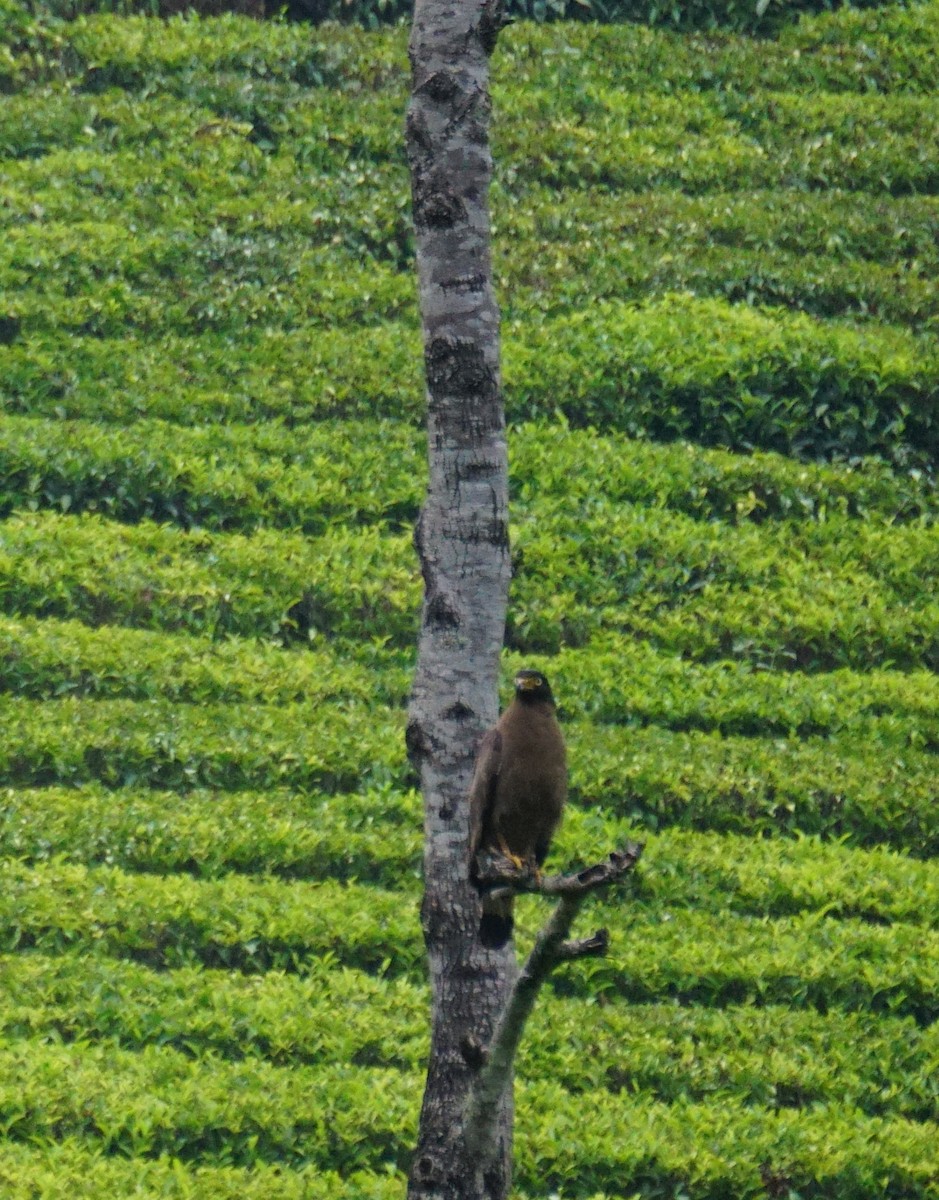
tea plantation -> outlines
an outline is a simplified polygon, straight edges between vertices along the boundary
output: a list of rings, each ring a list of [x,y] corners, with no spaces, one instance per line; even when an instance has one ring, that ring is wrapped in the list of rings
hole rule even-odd
[[[10,1200],[173,1197],[183,1200],[386,1200],[401,1196],[420,1103],[428,1002],[419,925],[421,810],[402,740],[421,589],[409,531],[424,489],[421,366],[402,133],[407,87],[406,31],[95,14],[64,24],[0,0],[0,1188]],[[496,251],[511,439],[514,577],[504,667],[543,666],[559,694],[572,760],[572,802],[552,865],[587,862],[634,835],[647,845],[632,891],[585,913],[583,931],[611,926],[611,955],[563,971],[533,1017],[517,1069],[517,1190],[522,1199],[921,1200],[939,1197],[939,492],[939,0],[803,17],[770,39],[584,23],[511,26],[494,56]],[[544,912],[532,898],[519,900],[522,950]]]

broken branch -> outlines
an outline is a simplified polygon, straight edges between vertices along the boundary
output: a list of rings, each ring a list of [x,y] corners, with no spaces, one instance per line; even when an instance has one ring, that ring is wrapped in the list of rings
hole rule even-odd
[[[599,930],[592,937],[575,941],[565,941],[579,909],[589,894],[620,880],[635,867],[642,853],[642,844],[629,842],[623,850],[612,852],[607,860],[571,875],[560,875],[541,879],[532,867],[520,868],[501,856],[488,853],[477,857],[477,883],[487,888],[540,893],[559,897],[559,901],[550,919],[541,931],[501,1014],[468,1101],[465,1139],[471,1154],[487,1152],[492,1138],[494,1115],[511,1077],[512,1066],[522,1032],[543,983],[560,962],[587,956],[603,955],[608,948],[609,936],[607,930]]]

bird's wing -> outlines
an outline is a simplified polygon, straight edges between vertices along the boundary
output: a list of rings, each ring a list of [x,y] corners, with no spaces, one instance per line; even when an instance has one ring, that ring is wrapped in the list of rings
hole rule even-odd
[[[498,728],[493,727],[484,734],[478,753],[469,793],[469,812],[470,822],[469,857],[471,866],[479,849],[484,827],[494,801],[501,760],[502,736]]]

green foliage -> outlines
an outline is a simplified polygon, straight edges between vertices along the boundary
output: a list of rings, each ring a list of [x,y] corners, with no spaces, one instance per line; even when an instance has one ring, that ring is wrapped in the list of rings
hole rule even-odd
[[[573,422],[668,439],[681,437],[737,449],[762,447],[807,457],[877,453],[902,460],[912,452],[929,463],[939,452],[934,350],[931,342],[921,343],[887,327],[875,334],[829,324],[822,329],[805,317],[759,311],[686,296],[674,296],[647,307],[596,304],[591,312],[566,319],[563,339],[549,324],[535,344],[518,345],[506,354],[506,379],[515,412],[543,413],[549,398]],[[528,382],[538,371],[544,382],[533,390]]]
[[[508,635],[511,646],[527,653],[554,653],[563,646],[582,646],[600,629],[615,629],[651,641],[657,648],[698,660],[745,658],[757,668],[820,670],[840,667],[937,665],[937,607],[924,587],[935,576],[934,531],[930,521],[893,530],[836,516],[821,522],[725,525],[636,505],[610,503],[602,495],[578,505],[561,501],[540,503],[537,521],[529,515],[518,528],[515,575]]]
[[[822,12],[832,6],[828,0],[778,0],[776,6],[756,6],[736,0],[686,0],[682,3],[663,3],[659,0],[509,0],[507,11],[512,18],[538,21],[583,20],[611,22],[634,21],[686,30],[721,27],[764,33],[776,30],[797,18],[803,12]],[[291,18],[319,23],[329,21],[355,22],[373,28],[410,17],[410,9],[398,0],[291,0],[285,9]],[[42,0],[43,10],[61,18],[74,18],[80,14],[103,13],[166,15],[179,12],[180,5],[170,0]],[[241,0],[190,0],[194,12],[215,14],[228,9],[239,12],[281,12],[264,3],[259,9]],[[862,6],[875,5],[879,0],[862,0]]]
[[[930,478],[919,472],[897,473],[873,458],[845,467],[806,466],[778,454],[755,452],[746,456],[702,449],[688,443],[658,444],[594,430],[572,430],[556,423],[526,423],[515,427],[510,471],[515,507],[525,514],[536,511],[543,500],[567,499],[570,507],[637,504],[654,510],[679,512],[704,521],[734,525],[782,520],[796,524],[844,517],[869,519],[874,525],[891,525],[921,516],[933,522],[939,513],[939,494]]]
[[[391,1200],[400,1195],[404,1179],[386,1170],[377,1173],[353,1171],[340,1175],[315,1165],[296,1168],[286,1173],[280,1165],[255,1162],[249,1168],[226,1165],[187,1163],[166,1155],[154,1159],[132,1158],[107,1154],[81,1137],[71,1137],[39,1147],[25,1143],[7,1143],[0,1147],[0,1170],[9,1181],[8,1193],[12,1200],[31,1200],[38,1186],[49,1200],[96,1200],[103,1195],[169,1196],[179,1200],[330,1200],[340,1193],[352,1200]]]
[[[182,705],[167,702],[85,701],[69,697],[40,704],[5,696],[0,699],[0,727],[4,732],[0,754],[0,781],[23,784],[103,782],[113,786],[141,785],[185,790],[198,787],[237,789],[285,786],[311,790],[350,791],[363,784],[405,780],[403,737],[404,713],[384,712],[380,721],[374,708],[350,701],[328,704],[307,703],[287,707],[255,705]]]
[[[831,1103],[803,1111],[773,1111],[737,1103],[690,1103],[660,1104],[644,1098],[632,1101],[589,1094],[570,1103],[559,1086],[544,1083],[519,1089],[520,1113],[517,1127],[520,1145],[518,1172],[521,1184],[538,1196],[537,1185],[557,1190],[559,1195],[622,1195],[624,1178],[639,1197],[693,1197],[712,1200],[728,1197],[765,1197],[767,1178],[784,1193],[819,1200],[835,1195],[851,1200],[863,1200],[882,1186],[892,1195],[927,1196],[936,1164],[931,1129],[915,1122],[866,1118],[849,1104]]]
[[[123,1157],[200,1159],[218,1166],[242,1166],[272,1160],[299,1166],[310,1162],[324,1169],[333,1161],[340,1172],[365,1168],[379,1170],[403,1152],[414,1125],[396,1072],[361,1068],[294,1068],[289,1071],[256,1061],[230,1065],[195,1061],[166,1048],[143,1048],[132,1055],[110,1047],[31,1046],[27,1043],[0,1051],[10,1077],[19,1080],[2,1098],[6,1130],[21,1140],[39,1141],[50,1126],[58,1126],[60,1136],[94,1138],[103,1153]],[[354,1137],[362,1109],[374,1112],[375,1120],[369,1139]],[[287,1108],[294,1114],[289,1122],[278,1117]]]
[[[417,583],[407,535],[387,535],[379,527],[335,528],[316,540],[264,529],[252,535],[217,535],[200,529],[183,534],[173,528],[146,523],[116,527],[95,515],[76,517],[35,514],[9,520],[0,530],[0,604],[9,612],[80,619],[93,626],[108,623],[173,630],[217,638],[245,635],[306,644],[322,635],[412,642],[416,623]],[[115,535],[123,542],[117,553]]]
[[[0,416],[0,509],[5,515],[16,509],[97,512],[127,522],[151,519],[218,530],[249,530],[265,525],[319,534],[336,524],[411,523],[416,516],[424,483],[423,437],[399,421],[323,421],[310,428],[272,426],[186,426],[144,419],[119,429],[93,421]],[[939,493],[919,471],[898,475],[873,458],[850,471],[820,468],[809,471],[776,454],[702,454],[698,448],[637,443],[621,437],[567,429],[542,420],[516,428],[511,480],[521,508],[530,509],[532,498],[559,497],[585,504],[602,489],[608,500],[676,509],[696,518],[758,523],[779,518],[825,520],[837,515],[899,522],[920,516],[933,518],[939,510]],[[378,442],[388,448],[389,466],[377,476],[371,447]]]
[[[217,880],[127,874],[114,868],[88,868],[53,860],[34,866],[6,863],[0,918],[0,949],[52,952],[81,949],[124,957],[161,969],[198,965],[243,971],[300,970],[325,959],[370,972],[416,975],[423,962],[416,903],[403,908],[400,895],[367,885],[259,880],[233,875]],[[634,908],[626,939],[618,939],[608,958],[594,962],[558,985],[565,993],[724,1006],[731,1003],[783,1004],[825,1011],[832,1007],[909,1016],[925,1027],[939,1016],[936,993],[939,940],[934,930],[903,922],[880,926],[857,918],[830,919],[822,906],[770,919],[716,907],[713,912],[653,899]],[[905,963],[902,979],[892,969],[899,958]]]
[[[259,873],[302,879],[365,879],[391,888],[415,871],[422,854],[416,795],[384,786],[343,793],[308,791],[305,795],[270,787],[261,792],[190,790],[176,793],[138,787],[115,789],[96,782],[67,787],[9,788],[0,793],[0,844],[4,853],[23,861],[37,862],[59,857],[86,864],[115,865],[127,870],[154,873],[188,873],[201,878],[218,878],[230,872]]]
[[[80,946],[164,969],[194,964],[240,971],[297,970],[326,958],[375,973],[417,971],[422,955],[417,915],[413,907],[402,908],[399,894],[364,885],[343,886],[332,881],[279,881],[233,875],[217,880],[198,880],[183,876],[136,875],[113,868],[84,866],[53,860],[31,868],[10,860],[3,865],[4,896],[0,906],[0,945],[4,951],[34,949],[53,953]]]
[[[854,192],[848,208],[839,192],[808,191],[792,186],[689,195],[667,188],[629,193],[580,189],[567,192],[536,186],[496,192],[496,263],[514,311],[520,298],[549,311],[586,306],[599,299],[634,298],[683,291],[749,304],[757,303],[800,310],[816,318],[872,316],[916,329],[936,329],[937,296],[935,279],[921,270],[903,270],[903,260],[924,264],[936,262],[936,211],[932,197],[903,197],[886,206],[876,193]]]
[[[918,855],[935,856],[937,847],[934,811],[935,749],[917,750],[873,721],[869,726],[835,738],[776,739],[769,737],[724,737],[716,732],[675,733],[653,726],[643,730],[585,729],[580,736],[578,792],[586,801],[600,803],[652,829],[675,824],[688,828],[758,833],[765,836],[796,831],[851,838],[862,844],[886,842]]]
[[[277,704],[351,701],[400,705],[407,694],[409,676],[402,655],[379,645],[346,642],[340,647],[315,641],[298,653],[280,644],[230,636],[223,639],[184,637],[116,627],[91,628],[79,621],[27,618],[20,620],[0,617],[0,661],[3,667],[3,690],[40,700],[66,696],[220,704],[256,703]]]
[[[249,529],[266,524],[319,535],[338,522],[366,525],[380,520],[412,522],[419,506],[423,460],[411,429],[394,422],[324,422],[309,430],[234,426],[185,428],[165,422],[144,420],[120,429],[89,421],[67,421],[11,417],[0,420],[0,514],[19,508],[52,508],[64,512],[98,512],[128,522],[148,519],[213,529]],[[394,461],[377,479],[370,445],[384,443]]]
[[[625,1099],[649,1095],[666,1104],[691,1100],[720,1103],[723,1099],[772,1110],[801,1109],[834,1101],[845,1102],[874,1117],[887,1109],[915,1120],[931,1120],[936,1106],[935,1080],[930,1078],[935,1050],[935,1037],[908,1019],[869,1014],[823,1014],[780,1005],[711,1007],[609,1002],[589,1021],[584,1020],[582,999],[550,1000],[539,1010],[520,1052],[519,1071],[522,1078],[548,1076],[575,1093],[597,1093],[606,1090]]]
[[[0,0],[0,975],[0,1190],[17,1200],[120,1196],[388,1200],[403,1189],[428,1041],[420,911],[421,808],[402,740],[421,585],[409,535],[424,487],[423,394],[401,117],[407,93],[406,31],[116,15],[118,3],[74,21]],[[611,930],[611,955],[563,971],[535,1013],[519,1065],[519,1200],[642,1195],[653,1200],[930,1198],[935,1190],[939,1044],[935,778],[939,668],[937,432],[936,4],[832,12],[781,26],[797,6],[771,4],[759,20],[772,40],[581,22],[508,28],[493,59],[497,180],[492,196],[510,429],[514,580],[504,670],[543,665],[557,688],[570,747],[573,796],[548,869],[596,860],[631,836],[646,840],[642,871],[597,917]],[[663,8],[645,1],[628,12],[678,26],[755,23],[755,7],[719,0]],[[517,901],[522,950],[545,915],[539,900]]]

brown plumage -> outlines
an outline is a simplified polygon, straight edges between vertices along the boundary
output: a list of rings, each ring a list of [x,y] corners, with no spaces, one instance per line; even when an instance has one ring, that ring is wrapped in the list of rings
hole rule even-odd
[[[553,834],[560,821],[567,794],[567,770],[564,740],[556,717],[554,700],[547,678],[538,671],[522,670],[515,676],[515,697],[496,725],[485,734],[480,746],[470,791],[470,875],[475,877],[475,859],[480,850],[502,854],[540,867],[546,857]],[[489,948],[499,948],[507,943],[512,931],[512,896],[497,898],[483,893],[480,939]]]

